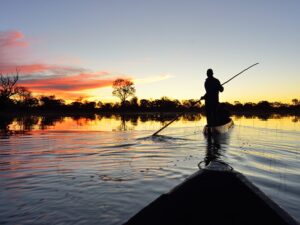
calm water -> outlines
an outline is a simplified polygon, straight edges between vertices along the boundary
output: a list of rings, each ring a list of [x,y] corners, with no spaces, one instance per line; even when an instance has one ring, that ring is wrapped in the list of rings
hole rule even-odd
[[[295,117],[250,118],[234,117],[235,126],[228,135],[221,136],[211,141],[206,139],[202,133],[206,118],[199,116],[189,116],[181,119],[163,131],[159,137],[151,138],[151,134],[163,125],[165,118],[159,117],[148,117],[144,115],[124,118],[115,116],[82,118],[58,117],[43,118],[39,117],[13,118],[0,118],[0,224],[122,224],[139,210],[161,194],[168,191],[198,169],[198,162],[202,166],[212,159],[218,157],[229,164],[235,169],[243,173],[271,198],[300,222],[300,119]],[[169,119],[174,118],[170,114]]]

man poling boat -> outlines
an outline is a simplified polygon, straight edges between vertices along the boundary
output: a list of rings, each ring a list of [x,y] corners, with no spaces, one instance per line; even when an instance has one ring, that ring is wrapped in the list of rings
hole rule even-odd
[[[209,126],[209,124],[205,127],[209,127],[209,128],[209,129],[204,128],[204,134],[206,131],[225,130],[233,125],[233,124],[232,120],[229,118],[228,118],[223,121],[218,122],[219,123],[215,125],[211,125]],[[246,71],[247,70],[259,64],[260,63],[256,63],[248,67],[232,77],[224,83],[220,84],[220,82],[212,81],[215,83],[212,85],[212,89],[214,89],[218,90],[217,95],[220,90],[224,91],[223,90],[223,86],[230,81]],[[183,112],[157,131],[151,135],[154,136],[156,135],[167,127],[172,123],[178,119],[178,118],[184,114],[184,112]],[[213,112],[214,115],[210,114],[208,117],[212,118],[213,121],[216,116],[216,113],[214,107],[209,106],[210,109],[213,109],[209,111],[212,112]],[[202,96],[199,101],[196,101],[192,106],[196,105],[197,103],[201,102],[202,99],[205,99],[207,94],[203,96]],[[207,72],[207,75],[210,76],[210,74],[213,75],[213,71],[209,69]],[[215,93],[213,94],[208,94],[213,96],[208,98],[210,99],[216,98]],[[215,129],[216,126],[219,127],[225,126],[225,129],[221,128],[219,128]],[[218,101],[218,95],[217,97],[217,103]],[[214,90],[213,90],[213,92],[217,92]],[[220,117],[220,115],[218,119],[222,118]],[[213,123],[217,123],[217,122],[213,122]],[[207,88],[210,89],[210,88],[211,87]]]
[[[205,159],[198,164],[200,170],[190,176],[183,182],[167,193],[162,195],[145,207],[135,215],[128,220],[124,225],[183,225],[187,224],[192,225],[200,224],[207,225],[217,224],[228,225],[263,225],[267,224],[278,225],[298,225],[298,222],[254,185],[242,174],[234,169],[229,165],[219,159],[221,147],[218,138],[225,136],[223,135],[208,135],[206,139],[207,141],[207,151]],[[213,77],[213,72],[210,68],[207,72],[208,78],[205,83],[206,93],[198,102],[205,98],[207,118],[207,124],[204,129],[204,133],[209,134],[227,132],[229,128],[233,125],[233,122],[226,113],[220,113],[218,94],[224,90],[222,86],[242,73],[252,67],[259,63],[256,63],[237,74],[223,84]],[[181,114],[174,119],[165,126],[152,135],[157,134],[177,119]],[[206,167],[201,169],[201,162],[204,162]]]
[[[216,126],[217,124],[217,120],[218,116],[217,114],[217,110],[219,106],[219,92],[223,92],[224,88],[221,84],[219,80],[212,75],[214,74],[212,69],[208,69],[207,72],[207,78],[205,82],[205,86],[206,94],[202,96],[200,100],[204,99],[205,101],[205,106],[207,122],[207,126],[211,127],[212,126]]]
[[[207,72],[207,78],[205,82],[205,86],[206,94],[202,96],[200,100],[204,99],[205,101],[205,108],[207,121],[207,125],[204,128],[203,132],[205,135],[214,134],[225,133],[233,126],[233,122],[229,115],[225,110],[220,107],[219,98],[219,92],[223,92],[224,88],[221,84],[219,80],[212,75],[214,74],[212,69],[208,69]]]
[[[205,90],[206,92],[204,96],[202,96],[200,100],[204,99],[205,101],[205,109],[206,115],[207,125],[204,127],[203,132],[205,135],[226,133],[233,125],[233,121],[232,120],[229,116],[229,114],[226,110],[222,108],[219,102],[219,92],[223,92],[224,88],[221,84],[219,80],[213,76],[214,74],[213,70],[212,69],[208,69],[206,75],[207,73],[207,79],[206,79],[204,84]]]

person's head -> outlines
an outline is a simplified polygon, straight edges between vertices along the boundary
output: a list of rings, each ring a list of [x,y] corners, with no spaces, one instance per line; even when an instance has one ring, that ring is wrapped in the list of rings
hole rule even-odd
[[[207,76],[209,77],[213,77],[213,70],[212,69],[208,69],[207,72]]]

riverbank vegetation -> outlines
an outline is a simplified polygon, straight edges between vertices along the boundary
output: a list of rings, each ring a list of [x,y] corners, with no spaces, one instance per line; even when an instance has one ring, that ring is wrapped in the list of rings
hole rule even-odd
[[[14,76],[5,76],[0,73],[0,113],[16,113],[43,114],[47,113],[70,114],[112,113],[143,113],[166,112],[176,113],[179,112],[188,112],[200,113],[204,112],[204,105],[200,102],[196,104],[199,99],[178,100],[167,97],[163,97],[159,99],[139,99],[135,94],[135,88],[133,82],[122,79],[117,79],[113,84],[113,90],[112,94],[120,99],[120,102],[109,103],[100,101],[87,101],[81,98],[70,103],[66,103],[65,100],[58,98],[54,95],[48,96],[34,96],[31,91],[25,87],[19,86],[17,84],[19,77],[18,70]],[[233,114],[257,114],[268,113],[300,115],[300,99],[292,98],[290,104],[278,102],[261,101],[257,103],[249,102],[244,104],[237,101],[232,104],[227,102],[221,104],[221,106],[229,111]]]

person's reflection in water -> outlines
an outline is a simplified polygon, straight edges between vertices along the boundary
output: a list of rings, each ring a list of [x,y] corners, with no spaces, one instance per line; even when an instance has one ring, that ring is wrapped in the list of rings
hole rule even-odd
[[[206,167],[211,161],[217,160],[220,160],[222,156],[224,156],[225,151],[228,143],[228,137],[225,133],[224,135],[208,135],[206,138],[207,143],[206,150],[206,154],[204,159],[204,163]]]

